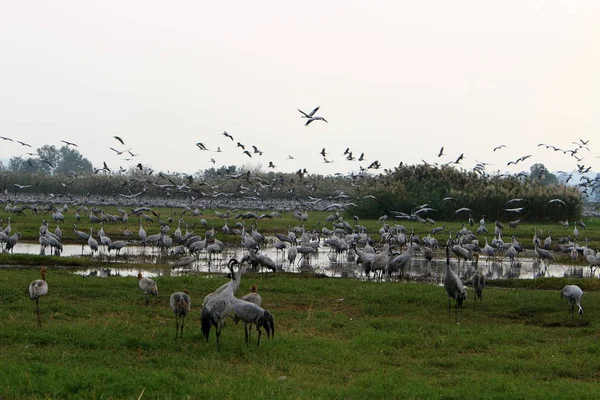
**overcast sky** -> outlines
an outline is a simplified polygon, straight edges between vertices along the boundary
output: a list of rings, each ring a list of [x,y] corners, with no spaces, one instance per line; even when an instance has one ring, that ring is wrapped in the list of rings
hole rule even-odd
[[[577,159],[536,145],[543,142],[567,149],[578,148],[572,141],[589,140],[588,147],[577,152],[582,163],[600,171],[600,1],[578,1],[478,1],[349,1],[305,0],[301,2],[275,1],[59,1],[5,1],[0,14],[0,135],[28,143],[35,149],[45,144],[62,145],[60,139],[76,143],[79,151],[97,167],[104,161],[113,169],[141,163],[157,170],[191,173],[214,165],[268,165],[271,160],[278,170],[289,172],[305,167],[309,173],[329,174],[356,171],[378,159],[383,168],[392,168],[400,163],[448,162],[465,153],[460,168],[471,169],[477,161],[492,163],[486,169],[517,172],[541,161],[551,170],[574,170]],[[18,143],[0,140],[0,160],[31,151]],[[328,123],[318,120],[305,127],[298,108],[308,112],[316,106]],[[357,159],[364,152],[365,162],[347,161],[343,152],[348,147]],[[116,154],[110,147],[138,154],[132,161]],[[515,166],[505,164],[529,153],[533,156]],[[253,155],[250,159],[236,144],[239,140]],[[200,151],[195,143],[201,142],[211,151]],[[125,147],[112,138],[116,134],[125,140]],[[318,152],[325,147],[329,165]],[[257,146],[264,155],[254,154],[251,145]],[[233,135],[234,142],[222,135],[223,130]],[[443,145],[444,155],[436,157]]]

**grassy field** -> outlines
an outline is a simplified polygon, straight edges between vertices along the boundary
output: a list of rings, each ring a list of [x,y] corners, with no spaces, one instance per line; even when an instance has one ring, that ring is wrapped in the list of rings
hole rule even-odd
[[[200,335],[199,308],[204,296],[228,280],[222,276],[157,277],[159,296],[146,305],[134,277],[86,278],[50,267],[47,277],[50,293],[41,299],[42,328],[37,327],[34,302],[28,299],[27,286],[40,275],[36,268],[0,270],[0,398],[12,399],[49,398],[124,399],[244,398],[597,398],[600,378],[599,283],[596,279],[568,280],[584,288],[584,317],[572,319],[567,314],[567,301],[560,299],[559,290],[568,281],[561,279],[496,281],[484,291],[484,302],[474,304],[471,290],[464,308],[458,312],[459,325],[448,315],[448,304],[444,288],[420,283],[379,283],[291,274],[244,274],[238,297],[246,293],[251,283],[257,283],[265,307],[275,315],[276,335],[271,341],[263,337],[260,347],[244,345],[243,326],[229,321],[223,331],[221,352],[217,352],[214,331],[207,343]],[[186,288],[190,293],[193,303],[183,340],[175,340],[175,321],[168,304],[170,293]]]

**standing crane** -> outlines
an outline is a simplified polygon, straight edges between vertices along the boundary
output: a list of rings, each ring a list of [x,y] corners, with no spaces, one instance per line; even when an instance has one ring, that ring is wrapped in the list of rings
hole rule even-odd
[[[176,323],[176,337],[182,338],[183,336],[185,318],[190,310],[191,305],[191,301],[187,290],[183,290],[182,292],[177,292],[173,293],[170,297],[170,305],[175,315]],[[179,327],[179,320],[181,320],[181,330]]]
[[[247,301],[255,304],[259,306],[261,306],[262,302],[262,298],[260,294],[258,292],[258,288],[256,284],[252,284],[250,288],[250,293],[247,294],[242,297],[241,300]]]
[[[222,286],[223,290],[218,293],[214,292],[206,298],[201,314],[201,327],[203,336],[208,341],[211,328],[214,326],[215,328],[217,340],[217,351],[220,351],[220,340],[221,332],[224,322],[231,312],[235,293],[239,287],[243,270],[239,268],[236,274],[234,270],[234,266],[240,264],[236,258],[231,258],[228,263],[228,268],[231,273],[231,281],[227,284]]]
[[[476,272],[473,277],[473,286],[475,293],[474,302],[478,299],[482,302],[482,293],[484,289],[485,285],[485,274],[478,268],[478,264],[479,256],[477,252],[474,256],[475,260],[475,266]]]
[[[446,291],[448,297],[449,313],[450,318],[451,304],[451,298],[456,301],[455,311],[456,319],[457,324],[458,322],[458,308],[462,307],[463,301],[467,299],[467,293],[465,288],[462,282],[458,276],[454,273],[450,267],[450,248],[447,244],[446,249],[446,273],[444,279],[444,287]]]
[[[579,309],[578,313],[581,319],[584,311],[581,305],[581,301],[583,294],[581,288],[576,285],[566,285],[561,291],[561,298],[567,299],[570,306],[569,310],[569,314],[574,318],[574,308],[576,304]]]
[[[259,328],[264,327],[269,339],[272,331],[273,338],[275,333],[274,319],[272,314],[268,311],[256,304],[233,297],[232,307],[236,320],[242,320],[245,325],[245,343],[249,344],[249,326],[255,323],[258,333],[257,347],[259,347],[262,330]]]
[[[73,231],[74,233],[77,237],[85,242],[86,243],[82,244],[82,256],[83,254],[84,247],[87,242],[89,238],[89,236],[87,233],[77,230],[76,231],[76,226],[77,225],[73,224]]]
[[[137,278],[138,280],[138,284],[145,296],[146,304],[147,306],[149,303],[149,297],[151,293],[154,297],[158,296],[158,290],[157,285],[155,281],[149,278],[143,277],[141,271],[140,271]]]
[[[91,227],[90,230],[90,234],[88,238],[88,246],[89,246],[91,251],[91,255],[93,255],[94,252],[98,252],[98,244],[97,240],[93,238],[93,227]]]
[[[36,313],[37,317],[38,327],[41,327],[41,320],[39,310],[39,298],[47,294],[48,292],[48,286],[46,282],[46,275],[47,269],[45,266],[40,269],[41,279],[35,280],[29,284],[29,293],[30,299],[36,301]]]

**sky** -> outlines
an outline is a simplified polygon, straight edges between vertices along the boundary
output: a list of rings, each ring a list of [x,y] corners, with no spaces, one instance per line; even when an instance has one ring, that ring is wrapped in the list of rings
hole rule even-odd
[[[6,2],[0,15],[0,135],[14,140],[0,140],[0,159],[6,160],[47,144],[61,147],[63,140],[75,143],[83,156],[99,167],[105,162],[113,169],[141,164],[162,171],[193,173],[213,166],[236,165],[254,168],[290,172],[306,168],[309,173],[328,174],[356,172],[377,160],[383,169],[405,164],[453,162],[464,153],[458,168],[471,169],[478,162],[486,163],[487,172],[518,172],[540,162],[552,171],[576,169],[579,163],[600,172],[600,23],[600,2],[595,0],[411,1],[235,1],[228,2],[107,0],[99,2],[59,1]],[[581,139],[588,144],[573,157],[537,144],[545,143],[564,149],[576,149]],[[308,112],[319,105],[317,114],[328,122],[316,120],[307,126],[298,109]],[[526,155],[532,156],[514,165],[506,164]],[[356,159],[349,161],[343,151],[348,148]],[[252,157],[245,155],[237,143],[245,145]],[[331,164],[319,154],[324,147]],[[130,149],[134,157],[116,152]],[[31,149],[17,143],[16,139],[31,145]],[[233,136],[233,141],[223,135],[224,130]],[[198,141],[209,150],[199,150]],[[112,136],[122,137],[124,146]],[[263,153],[254,153],[253,144]]]

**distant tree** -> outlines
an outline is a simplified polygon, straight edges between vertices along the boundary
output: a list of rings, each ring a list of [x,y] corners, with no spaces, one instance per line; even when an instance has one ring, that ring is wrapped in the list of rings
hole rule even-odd
[[[217,169],[214,168],[214,167],[204,170],[203,174],[205,178],[216,178],[225,177],[223,176],[239,173],[236,166],[235,165],[231,165],[227,167],[226,166],[222,166]]]
[[[63,146],[59,149],[52,145],[44,145],[36,151],[38,155],[24,158],[22,156],[12,157],[9,161],[8,169],[14,171],[21,172],[40,173],[48,175],[61,174],[68,174],[72,171],[78,173],[93,172],[93,167],[91,162],[82,156],[78,151],[67,146]]]
[[[72,171],[77,173],[88,172],[93,172],[93,167],[90,161],[83,157],[77,150],[72,148],[68,146],[62,146],[59,151],[60,159],[56,167],[55,173],[60,174],[68,174]]]
[[[531,175],[530,175],[532,179],[538,181],[543,185],[555,185],[559,184],[559,180],[558,180],[557,176],[548,171],[545,166],[541,163],[536,163],[531,166],[530,171]]]

